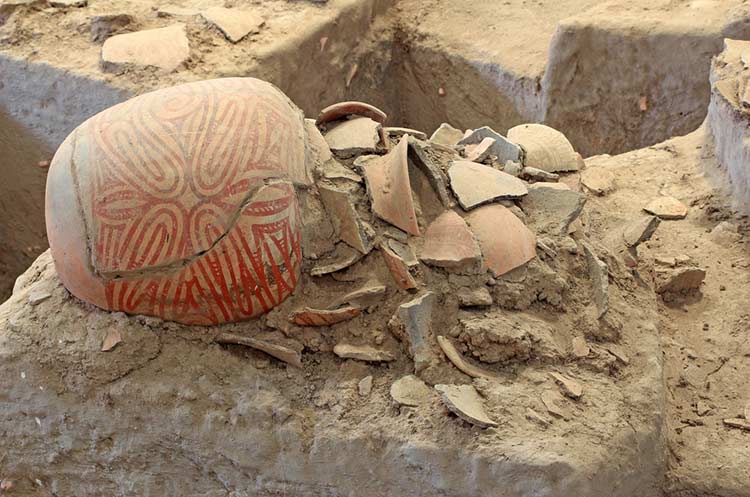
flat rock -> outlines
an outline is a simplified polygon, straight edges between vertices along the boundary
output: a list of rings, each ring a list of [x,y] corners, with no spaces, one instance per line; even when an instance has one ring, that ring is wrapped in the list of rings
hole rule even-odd
[[[428,226],[424,236],[424,245],[420,253],[420,259],[430,265],[451,268],[459,268],[479,264],[481,260],[481,253],[478,245],[465,221],[456,212],[449,210],[440,215]]]
[[[347,167],[343,165],[334,159],[331,159],[322,165],[322,176],[327,179],[332,180],[339,180],[341,179],[351,181],[357,183],[363,183],[364,179],[359,175]],[[328,149],[327,144],[325,149]]]
[[[491,128],[486,126],[474,130],[469,133],[458,142],[459,145],[464,145],[479,144],[487,138],[492,138],[494,141],[489,151],[490,154],[496,157],[498,162],[504,165],[506,161],[520,161],[522,157],[522,153],[519,146],[495,131]]]
[[[410,355],[414,361],[415,373],[418,373],[430,365],[434,357],[431,345],[432,330],[431,325],[433,307],[437,299],[434,293],[428,292],[398,307],[398,316],[404,327]]]
[[[390,388],[390,395],[398,404],[415,407],[426,404],[432,399],[433,393],[429,386],[421,379],[413,375],[406,375],[395,381]]]
[[[574,399],[578,399],[582,396],[583,392],[582,386],[574,380],[560,373],[552,372],[550,375],[560,388],[563,394]]]
[[[460,307],[483,307],[490,306],[494,303],[492,297],[488,289],[484,286],[477,287],[460,287],[456,293]]]
[[[623,237],[625,244],[629,247],[635,247],[641,243],[649,240],[659,225],[661,220],[655,216],[642,216],[637,219],[627,224],[623,231]]]
[[[328,326],[349,320],[361,313],[361,308],[354,306],[348,306],[341,308],[332,310],[324,309],[315,309],[308,307],[295,311],[290,315],[289,320],[293,323],[302,326]]]
[[[363,254],[369,253],[373,249],[372,241],[351,200],[347,192],[332,186],[321,184],[318,186],[321,198],[336,231],[341,240],[354,248]]]
[[[524,151],[524,166],[537,168],[549,172],[562,172],[579,170],[583,161],[578,153],[577,154],[564,134],[550,127],[540,124],[524,124],[508,129],[508,140],[521,146]]]
[[[648,203],[644,208],[645,211],[658,217],[665,220],[676,220],[685,218],[687,214],[687,207],[676,198],[669,196],[663,196],[655,199]]]
[[[472,385],[451,385],[439,384],[434,387],[441,395],[442,400],[448,409],[466,422],[483,428],[497,426],[497,423],[490,419],[484,408],[484,402],[476,390]]]
[[[693,291],[699,289],[706,275],[706,271],[700,268],[694,267],[681,267],[676,269],[666,276],[662,278],[657,284],[656,293],[683,293]]]
[[[455,146],[463,137],[463,132],[446,123],[442,123],[431,136],[429,140],[434,143],[450,147]]]
[[[604,195],[614,190],[614,174],[610,171],[602,167],[588,167],[581,172],[581,184],[587,189],[593,193],[600,196]]]
[[[586,202],[586,196],[579,192],[571,191],[568,186],[560,183],[535,183],[528,186],[528,195],[522,198],[521,203],[522,210],[529,216],[529,225],[538,233],[543,232],[558,235],[567,235],[571,224],[578,218]]]
[[[157,12],[157,17],[192,17],[201,14],[199,9],[168,4],[169,5],[160,6]]]
[[[351,359],[368,362],[390,362],[395,360],[395,356],[389,351],[365,345],[353,345],[341,343],[334,346],[333,351],[337,356],[346,359]]]
[[[412,235],[419,236],[420,233],[414,206],[408,168],[408,137],[403,137],[397,146],[387,154],[367,162],[364,168],[364,172],[368,193],[370,197],[373,211],[377,216]]]
[[[201,16],[207,21],[218,28],[232,44],[240,41],[248,35],[259,31],[264,22],[263,18],[257,13],[250,11],[232,8],[216,7],[211,7],[201,12]]]
[[[510,199],[519,198],[527,194],[527,189],[524,183],[516,177],[485,165],[467,161],[454,161],[449,168],[448,173],[451,188],[456,196],[460,205],[464,210],[469,210],[479,205],[498,199]]]
[[[140,67],[155,67],[167,72],[174,71],[184,64],[190,54],[188,40],[184,24],[176,24],[169,27],[147,30],[112,36],[105,41],[101,51],[102,68],[106,71],[111,72],[118,71],[129,64]]]
[[[483,264],[497,277],[528,262],[536,256],[536,237],[511,211],[499,204],[493,204],[478,208],[467,217],[467,221],[479,244],[483,257]]]
[[[597,310],[597,317],[600,319],[605,315],[609,307],[609,296],[608,292],[609,274],[607,264],[598,258],[593,249],[588,243],[583,242],[584,251],[586,258],[590,278],[592,282],[593,292],[593,297]]]
[[[385,264],[398,287],[403,290],[415,289],[417,285],[416,281],[409,271],[409,267],[405,261],[385,244],[381,244],[380,248]]]
[[[742,237],[738,230],[736,225],[728,221],[722,221],[713,228],[707,237],[715,243],[722,245],[730,245],[739,241]],[[750,85],[748,85],[749,89]]]
[[[357,118],[339,121],[331,124],[324,135],[324,137],[331,151],[339,157],[344,158],[348,158],[356,155],[376,153],[380,140],[379,131],[381,124],[367,117],[355,117]]]
[[[349,116],[357,116],[369,118],[381,124],[385,123],[387,119],[386,113],[374,106],[363,102],[355,101],[346,101],[333,104],[321,110],[316,120],[317,125],[343,119]]]

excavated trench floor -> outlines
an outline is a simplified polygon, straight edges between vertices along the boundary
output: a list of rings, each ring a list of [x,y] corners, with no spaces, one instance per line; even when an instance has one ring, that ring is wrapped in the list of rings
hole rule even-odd
[[[74,127],[91,115],[133,95],[187,81],[226,76],[255,76],[274,82],[311,117],[328,104],[343,100],[366,100],[388,111],[390,125],[414,127],[430,133],[443,121],[463,129],[489,125],[501,132],[521,122],[545,122],[565,132],[590,166],[607,167],[616,174],[617,193],[590,202],[592,239],[601,238],[650,196],[668,191],[692,206],[685,223],[667,223],[643,256],[647,271],[657,257],[687,254],[710,271],[702,300],[669,307],[651,301],[630,340],[638,369],[624,374],[630,399],[616,399],[634,414],[582,422],[561,435],[554,447],[522,441],[508,454],[451,446],[466,439],[414,440],[389,432],[387,415],[379,426],[366,411],[356,413],[359,423],[374,422],[384,434],[377,440],[366,429],[349,436],[336,428],[337,413],[323,415],[324,428],[278,423],[291,410],[308,409],[274,383],[284,375],[266,377],[243,369],[243,360],[267,368],[256,355],[226,357],[215,350],[204,350],[199,333],[165,337],[153,332],[162,325],[129,323],[129,332],[141,337],[126,363],[116,364],[111,373],[91,355],[98,345],[84,335],[124,319],[85,310],[86,330],[65,339],[62,366],[83,360],[83,378],[96,378],[96,401],[78,404],[75,382],[87,381],[60,367],[47,370],[12,356],[1,384],[17,405],[3,413],[2,423],[29,422],[14,432],[28,438],[28,452],[39,452],[71,482],[87,482],[80,495],[94,495],[103,488],[114,495],[185,494],[191,489],[179,472],[207,477],[194,490],[205,495],[255,495],[237,490],[253,480],[268,495],[364,495],[402,495],[423,485],[441,495],[492,495],[493,481],[504,481],[512,495],[629,495],[743,496],[748,494],[747,435],[723,428],[721,419],[740,411],[745,395],[737,386],[742,369],[730,358],[749,353],[735,331],[748,319],[742,310],[748,282],[732,268],[746,264],[744,218],[731,212],[729,199],[704,177],[703,169],[711,159],[702,130],[661,144],[666,139],[693,131],[704,119],[710,91],[708,72],[711,56],[720,51],[722,37],[750,38],[750,14],[740,1],[662,2],[492,2],[340,0],[323,7],[272,1],[262,5],[268,25],[248,43],[232,45],[199,18],[173,19],[156,16],[150,2],[134,2],[125,9],[134,19],[127,31],[186,22],[193,54],[180,71],[167,74],[133,66],[114,74],[99,69],[99,45],[89,42],[89,9],[17,8],[0,28],[0,196],[0,300],[9,296],[15,280],[46,247],[43,210],[45,169],[39,166]],[[169,413],[184,440],[170,440],[168,431],[127,440],[117,434],[117,424],[165,423],[158,410]],[[703,237],[721,219],[738,223],[740,239],[729,249]],[[615,447],[583,456],[593,440],[586,428],[611,423]],[[93,436],[88,444],[60,442],[67,424],[85,419]],[[130,470],[107,466],[103,476],[86,466],[92,456],[138,468],[158,463],[129,482]],[[171,373],[190,368],[185,384],[165,384],[157,379],[163,370]],[[25,391],[18,378],[35,377],[35,384],[54,391],[35,396]],[[49,366],[56,360],[51,341],[41,343],[40,364]],[[96,3],[96,12],[123,11],[122,2],[104,1]],[[68,327],[84,315],[72,313],[46,325]],[[184,406],[197,392],[205,418]],[[34,467],[16,460],[13,474],[35,475]],[[184,356],[203,356],[205,368],[186,365]],[[71,408],[66,414],[50,414],[48,405]],[[33,495],[35,484],[26,482],[20,495]],[[138,401],[152,407],[153,413],[139,413]],[[127,389],[144,389],[134,403]],[[357,474],[348,482],[337,466]],[[233,427],[222,436],[213,423]],[[240,379],[226,373],[226,366],[242,372]],[[115,416],[106,407],[113,402],[121,407]],[[361,475],[389,482],[375,486]],[[329,363],[313,376],[334,370]],[[229,410],[227,399],[243,400]],[[7,462],[0,454],[0,477]],[[543,460],[528,455],[539,450]],[[707,255],[719,251],[721,261]],[[153,475],[174,475],[162,481]],[[63,302],[57,292],[51,302]]]

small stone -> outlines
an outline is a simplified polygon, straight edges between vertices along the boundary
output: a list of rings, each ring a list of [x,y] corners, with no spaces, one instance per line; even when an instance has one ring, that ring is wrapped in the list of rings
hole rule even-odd
[[[175,71],[188,59],[190,52],[188,41],[184,24],[176,24],[168,27],[141,31],[113,36],[107,39],[102,47],[101,55],[102,69],[107,72],[115,72],[121,70],[128,65],[132,65],[140,67],[155,67],[167,72]]]
[[[630,362],[629,358],[618,346],[614,345],[607,346],[607,351],[611,354],[620,362],[624,365],[628,365]]]
[[[546,428],[551,425],[551,421],[545,418],[538,413],[534,410],[528,407],[525,412],[525,418],[530,421],[542,427],[542,428]]]
[[[609,280],[609,274],[607,265],[596,256],[592,247],[587,243],[583,243],[584,250],[586,257],[589,273],[592,283],[594,300],[597,310],[597,316],[599,320],[605,315],[608,310],[609,300],[608,288]]]
[[[483,428],[497,426],[497,423],[490,419],[485,410],[483,405],[483,401],[476,390],[472,385],[455,385],[437,384],[434,388],[439,392],[444,403],[449,410],[465,421],[469,423]]]
[[[457,294],[460,307],[483,307],[490,306],[494,303],[492,297],[489,291],[484,285],[480,287],[474,288],[462,287],[458,289]]]
[[[380,138],[379,132],[381,124],[367,117],[357,117],[352,119],[338,121],[331,123],[324,137],[330,148],[338,157],[345,158],[349,158],[356,155],[376,153]]]
[[[358,391],[360,396],[365,397],[369,396],[372,390],[373,382],[373,378],[370,374],[358,382]]]
[[[499,198],[510,199],[522,197],[527,194],[528,190],[522,181],[517,178],[488,166],[467,161],[453,161],[448,171],[451,188],[455,194],[461,207],[465,210],[469,210],[477,206]]]
[[[515,177],[520,176],[523,170],[523,166],[519,162],[511,161],[506,161],[502,171]]]
[[[504,164],[508,161],[520,161],[522,156],[521,148],[517,144],[510,141],[506,138],[489,127],[485,126],[474,130],[464,136],[457,144],[464,145],[479,144],[488,137],[494,140],[488,153],[496,157],[499,163]]]
[[[3,479],[1,480],[0,481],[0,490],[4,491],[8,491],[12,489],[14,485],[12,481],[7,479]]]
[[[413,375],[407,375],[394,382],[390,388],[390,394],[394,401],[401,405],[416,407],[428,403],[433,396],[432,391],[423,380]]]
[[[107,352],[113,350],[118,344],[122,342],[122,338],[121,334],[119,330],[115,328],[110,328],[107,333],[102,343],[100,351]]]
[[[173,5],[165,5],[158,8],[157,15],[159,17],[190,17],[197,16],[201,12],[197,9],[184,7]]]
[[[394,355],[388,351],[382,349],[378,349],[370,346],[362,345],[362,346],[339,343],[333,347],[334,354],[344,359],[352,359],[367,362],[390,362],[395,360]]]
[[[696,267],[683,267],[675,270],[668,276],[658,283],[656,289],[657,293],[680,293],[693,291],[699,289],[706,275],[706,271]]]
[[[539,169],[532,167],[524,167],[521,172],[520,175],[521,178],[537,182],[556,182],[559,178],[559,174],[552,173]]]
[[[455,212],[450,210],[443,213],[430,224],[424,234],[424,245],[419,256],[422,261],[433,266],[451,268],[458,268],[478,265],[481,260],[481,253],[479,247],[465,221]]]
[[[567,420],[571,418],[570,412],[565,405],[565,398],[557,391],[547,389],[541,395],[541,400],[548,412],[555,417]]]
[[[687,207],[681,202],[675,198],[670,196],[663,196],[655,199],[648,203],[644,208],[645,211],[658,217],[665,220],[676,220],[685,218],[687,214]]]
[[[572,347],[573,355],[578,358],[583,358],[588,356],[591,350],[588,344],[584,338],[580,337],[574,337],[572,340]]]
[[[711,411],[712,410],[710,406],[704,402],[699,400],[696,405],[696,407],[695,411],[697,415],[702,417],[708,415]]]
[[[361,308],[354,306],[349,306],[333,310],[315,309],[308,307],[295,311],[290,315],[289,320],[293,323],[302,326],[328,326],[352,319],[361,313]]]
[[[118,31],[132,23],[134,19],[131,15],[124,13],[108,13],[96,15],[92,17],[90,25],[91,41],[97,43],[104,41]]]
[[[625,244],[629,247],[635,247],[641,243],[649,240],[659,225],[661,221],[657,216],[642,216],[638,219],[631,222],[624,228],[623,237]]]
[[[430,291],[408,302],[403,304],[398,309],[398,316],[405,329],[409,353],[414,362],[415,372],[418,373],[430,365],[434,357],[431,345],[432,330],[431,325],[433,307],[437,300],[435,294]]]
[[[231,8],[217,7],[212,7],[201,12],[201,16],[207,21],[215,26],[224,34],[227,39],[233,43],[237,43],[250,34],[259,32],[260,29],[264,22],[263,18],[255,12]]]
[[[28,303],[33,306],[35,306],[51,297],[51,293],[46,290],[34,290],[29,293],[28,298]]]
[[[463,138],[463,132],[446,123],[442,123],[431,136],[429,140],[431,142],[450,147],[454,146]]]
[[[486,137],[479,143],[466,145],[464,149],[464,154],[467,160],[473,162],[482,163],[490,156],[492,149],[495,145],[495,139],[490,137]]]
[[[675,267],[677,263],[676,262],[676,258],[672,257],[657,256],[654,260],[657,265],[665,266],[670,267]]]
[[[567,396],[574,399],[579,399],[582,395],[583,391],[582,387],[579,383],[574,380],[563,375],[558,373],[553,372],[549,374],[560,387],[562,392]]]
[[[584,169],[581,173],[581,184],[587,189],[596,195],[602,196],[614,190],[614,174],[610,171],[602,167],[591,167]]]
[[[729,419],[724,419],[723,422],[726,426],[733,428],[742,429],[740,430],[750,431],[750,421],[742,418],[733,418]]]
[[[86,7],[88,4],[88,0],[49,0],[49,4],[53,7],[62,8],[77,8]]]
[[[683,254],[679,255],[674,258],[676,265],[685,265],[690,263],[692,259],[689,255],[688,255]]]

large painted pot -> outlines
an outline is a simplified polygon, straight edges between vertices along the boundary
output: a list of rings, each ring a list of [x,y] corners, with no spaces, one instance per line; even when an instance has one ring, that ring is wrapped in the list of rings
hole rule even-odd
[[[229,78],[192,83],[148,93],[105,110],[82,124],[68,136],[56,153],[48,175],[46,198],[46,223],[52,255],[61,280],[74,296],[105,309],[150,315],[187,324],[215,324],[252,318],[269,311],[292,293],[299,280],[301,261],[301,222],[294,185],[310,182],[305,159],[304,115],[273,85],[251,78]]]

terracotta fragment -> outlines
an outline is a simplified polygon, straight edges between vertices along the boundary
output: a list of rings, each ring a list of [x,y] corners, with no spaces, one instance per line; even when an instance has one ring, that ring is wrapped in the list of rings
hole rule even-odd
[[[416,281],[410,273],[409,268],[405,261],[389,248],[386,245],[382,244],[380,248],[385,263],[398,287],[403,290],[408,290],[417,288],[417,284]]]
[[[221,344],[234,344],[247,346],[262,351],[269,355],[300,369],[302,368],[302,360],[300,352],[289,347],[253,337],[245,336],[227,332],[215,336],[214,341]]]
[[[372,248],[372,243],[369,236],[346,191],[327,185],[320,184],[319,191],[323,202],[335,229],[341,240],[348,244],[363,254],[367,254]]]
[[[437,339],[439,346],[446,356],[459,370],[472,377],[477,378],[497,379],[497,376],[483,369],[473,365],[466,361],[449,339],[443,336],[438,336]]]
[[[137,314],[153,315],[187,324],[214,324],[251,318],[267,312],[289,296],[298,284],[302,257],[299,212],[293,178],[307,177],[302,115],[285,96],[270,84],[252,78],[231,78],[191,83],[148,93],[112,107],[84,122],[68,137],[55,154],[47,179],[46,210],[49,245],[61,280],[74,295],[101,308]]]
[[[365,178],[372,205],[373,212],[380,218],[409,233],[416,236],[420,234],[413,201],[408,169],[408,141],[406,135],[393,150],[384,156],[372,160],[366,163],[364,167]]]
[[[450,210],[442,214],[429,225],[424,236],[425,242],[420,254],[420,259],[426,263],[435,266],[453,268],[463,267],[481,262],[481,253],[475,240],[465,221],[454,211]]]
[[[110,328],[107,333],[102,343],[100,350],[104,352],[110,351],[114,349],[118,344],[122,342],[122,338],[121,334],[118,329],[114,328]]]
[[[740,430],[750,431],[750,421],[742,418],[731,418],[727,419],[724,419],[723,422],[726,426],[733,428],[742,429]]]
[[[586,195],[570,190],[568,186],[563,183],[535,183],[528,186],[528,194],[521,201],[522,210],[529,216],[529,225],[538,233],[548,233],[558,235],[567,235],[572,224],[578,218],[586,203]]]
[[[569,397],[574,399],[578,399],[582,396],[583,390],[580,384],[574,380],[568,377],[558,373],[552,372],[550,375],[556,383],[560,386],[562,393]]]
[[[335,345],[333,351],[337,356],[346,359],[351,359],[369,362],[390,362],[395,360],[395,356],[389,351],[365,345],[353,345],[341,343]]]
[[[374,120],[364,117],[358,117],[351,119],[332,123],[324,135],[324,137],[330,148],[336,155],[342,158],[348,158],[356,155],[376,152],[380,139],[379,131],[381,125]]]
[[[497,277],[528,262],[536,256],[536,239],[534,234],[514,215],[505,206],[494,204],[475,209],[466,219],[479,244],[483,257],[483,263]]]
[[[393,138],[400,138],[405,135],[409,135],[419,140],[425,140],[428,138],[424,132],[416,130],[410,128],[400,127],[387,127],[383,129],[387,135]]]
[[[415,371],[417,374],[431,364],[434,356],[431,346],[432,331],[431,326],[433,308],[437,298],[432,292],[428,292],[402,305],[398,308],[398,316],[405,329],[409,352],[414,361]]]
[[[348,116],[359,116],[366,117],[381,124],[385,123],[387,116],[384,112],[376,107],[366,103],[357,101],[346,101],[333,104],[321,110],[315,122],[318,125],[346,118]],[[391,128],[394,129],[401,129],[399,128]]]
[[[511,175],[488,166],[467,161],[453,161],[448,171],[451,188],[456,196],[461,207],[465,210],[469,210],[479,205],[498,199],[508,199],[519,198],[527,194],[528,190],[522,181]]]
[[[307,307],[293,312],[288,319],[295,324],[302,326],[328,326],[352,319],[361,313],[361,308],[354,306],[348,306],[342,308],[331,310],[319,309],[315,309]]]
[[[141,31],[113,36],[107,39],[102,47],[101,54],[102,69],[109,72],[118,71],[129,64],[141,67],[155,67],[167,72],[174,71],[184,64],[190,54],[188,40],[184,24],[176,24],[168,27]]]
[[[480,142],[481,143],[466,145],[464,152],[465,156],[468,161],[480,163],[489,157],[496,142],[495,138],[487,137]]]
[[[656,289],[657,293],[680,293],[693,291],[699,289],[706,275],[706,271],[696,267],[683,267],[675,270],[665,278],[661,278],[657,283]]]
[[[565,404],[565,399],[560,393],[554,390],[545,390],[541,395],[541,400],[549,413],[555,417],[567,420],[571,419],[572,416],[569,410]]]
[[[521,146],[524,151],[524,165],[550,172],[578,171],[581,166],[581,160],[564,134],[550,127],[540,124],[523,124],[509,129],[507,135],[509,140]]]
[[[486,125],[485,127],[479,128],[467,133],[457,144],[462,145],[478,144],[487,138],[492,138],[494,141],[489,151],[490,154],[496,156],[499,163],[503,164],[507,161],[520,161],[522,156],[521,148],[515,143],[498,133]]]
[[[463,132],[453,127],[447,123],[442,123],[433,133],[430,137],[429,141],[446,146],[451,147],[457,144],[463,138]]]
[[[389,239],[387,242],[388,246],[394,253],[399,256],[410,269],[418,266],[419,262],[413,249],[408,243],[403,243],[394,239]]]
[[[345,244],[338,244],[335,252],[332,257],[328,257],[317,262],[310,271],[310,275],[315,276],[321,276],[337,272],[345,269],[351,266],[357,262],[362,258],[362,253],[357,251]]]
[[[644,208],[645,211],[658,217],[665,220],[676,220],[685,218],[687,214],[687,207],[681,202],[675,198],[670,196],[661,196],[651,201]]]
[[[409,136],[408,141],[409,148],[408,153],[408,157],[412,164],[424,174],[443,206],[447,208],[453,207],[454,203],[449,196],[447,186],[447,181],[440,164],[430,153],[430,144]]]
[[[623,230],[623,237],[625,244],[629,247],[635,247],[641,243],[649,240],[659,225],[661,220],[655,216],[641,216],[641,217],[629,223]]]
[[[386,292],[386,287],[383,285],[369,285],[349,293],[337,300],[330,308],[336,308],[344,304],[349,304],[360,307],[365,308],[375,305],[381,301]]]
[[[435,389],[439,392],[444,403],[449,410],[465,421],[483,428],[497,426],[497,423],[490,419],[484,408],[484,402],[474,387],[470,385],[435,385]]]
[[[373,384],[373,378],[370,374],[358,382],[358,392],[360,396],[364,397],[369,396],[372,390]]]
[[[608,290],[609,276],[608,267],[602,260],[598,258],[590,244],[582,242],[587,262],[589,273],[593,288],[593,297],[597,310],[597,318],[600,319],[605,315],[608,310],[609,298]]]
[[[201,16],[220,30],[230,42],[235,43],[240,41],[248,35],[259,31],[264,22],[263,18],[257,13],[245,10],[231,8],[217,7],[211,7],[201,12]]]

